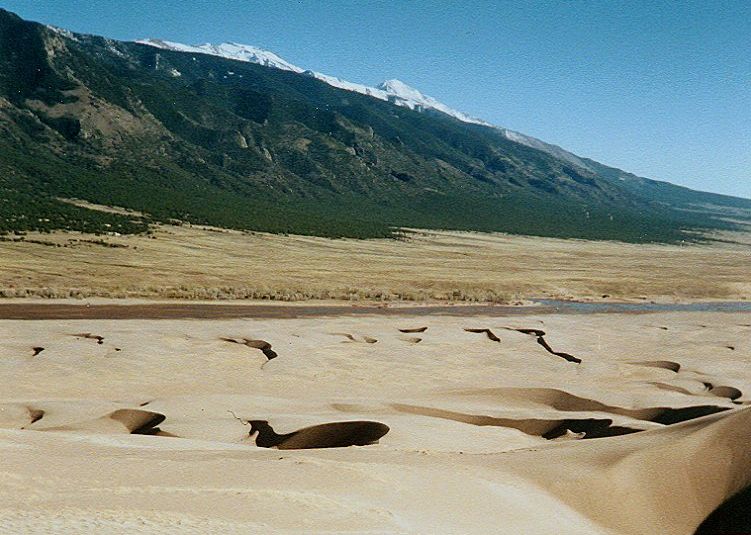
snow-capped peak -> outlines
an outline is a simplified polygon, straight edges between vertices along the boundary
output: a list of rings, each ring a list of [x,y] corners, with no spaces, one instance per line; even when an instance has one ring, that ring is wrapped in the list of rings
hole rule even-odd
[[[496,126],[453,109],[403,82],[397,79],[387,80],[375,87],[351,82],[315,71],[302,69],[267,50],[253,46],[229,42],[216,45],[208,43],[195,46],[157,39],[144,39],[135,42],[163,49],[192,53],[206,54],[241,61],[253,63],[302,74],[313,77],[335,87],[359,93],[390,102],[396,105],[420,111],[429,109],[439,111],[467,123],[479,124],[497,129],[507,139],[545,152],[583,168],[589,169],[588,165],[579,157],[555,145],[546,143],[536,138]],[[173,71],[172,76],[180,76],[179,71]]]
[[[409,99],[417,101],[424,100],[430,97],[426,97],[418,90],[397,79],[391,79],[383,82],[378,85],[377,88],[387,92],[387,93],[401,97],[405,99]]]
[[[465,122],[491,126],[489,123],[469,116],[451,108],[431,97],[425,95],[401,81],[396,79],[387,80],[375,87],[346,81],[336,77],[313,71],[303,69],[286,61],[272,52],[254,46],[232,43],[189,45],[157,39],[143,39],[135,42],[163,49],[183,52],[207,54],[235,60],[249,62],[294,72],[309,75],[335,87],[371,96],[383,100],[389,101],[397,105],[419,110],[432,109],[442,112]]]
[[[135,41],[138,43],[169,50],[205,54],[258,64],[299,73],[305,70],[288,62],[272,52],[258,47],[229,42],[216,45],[209,43],[194,46],[156,39],[146,39]]]
[[[454,117],[464,122],[492,126],[491,124],[451,108],[432,97],[423,94],[418,90],[397,79],[392,79],[383,82],[376,87],[388,94],[395,103],[401,105],[414,109],[433,109]]]
[[[50,30],[56,33],[74,41],[78,41],[74,33],[66,29],[51,25],[47,24],[46,27]]]

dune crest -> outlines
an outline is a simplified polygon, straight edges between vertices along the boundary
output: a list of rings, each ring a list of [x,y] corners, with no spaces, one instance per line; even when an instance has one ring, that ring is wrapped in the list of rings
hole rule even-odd
[[[669,535],[690,535],[716,509],[736,494],[751,485],[751,407],[722,414],[716,414],[668,427],[601,441],[583,441],[537,451],[517,451],[498,459],[500,467],[544,485],[564,502],[605,528],[624,535],[651,535],[657,533]],[[552,480],[557,481],[553,488],[547,484]]]

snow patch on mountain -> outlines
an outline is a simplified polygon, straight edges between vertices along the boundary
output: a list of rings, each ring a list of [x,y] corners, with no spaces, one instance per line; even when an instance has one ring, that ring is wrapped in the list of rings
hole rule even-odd
[[[45,25],[48,29],[64,37],[70,39],[74,41],[78,41],[77,37],[69,30],[52,25]]]
[[[208,43],[193,46],[174,42],[155,39],[136,40],[138,43],[169,50],[184,52],[206,54],[241,61],[259,64],[268,67],[272,67],[302,74],[303,69],[292,64],[271,52],[258,47],[229,42],[216,45]]]
[[[491,124],[479,119],[470,116],[462,112],[453,109],[433,98],[423,94],[418,90],[397,79],[392,79],[383,82],[376,87],[385,92],[389,97],[393,97],[394,102],[401,105],[420,110],[425,109],[433,109],[454,117],[464,122],[492,126]]]
[[[357,83],[347,81],[340,78],[309,70],[306,70],[304,74],[315,78],[335,87],[363,94],[377,98],[381,100],[388,100],[388,95],[383,91],[376,88]]]
[[[593,171],[583,160],[574,154],[556,145],[550,144],[533,137],[511,130],[504,128],[497,128],[506,138],[517,143],[545,152],[557,158],[568,162],[581,168]]]

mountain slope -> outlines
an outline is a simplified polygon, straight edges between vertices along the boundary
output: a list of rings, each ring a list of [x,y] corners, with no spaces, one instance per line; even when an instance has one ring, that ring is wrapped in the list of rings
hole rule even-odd
[[[732,228],[709,213],[677,210],[665,203],[655,204],[613,178],[509,139],[501,130],[460,120],[434,109],[415,109],[333,86],[305,73],[190,51],[182,51],[70,33],[23,20],[0,9],[0,190],[0,230],[71,228],[102,232],[134,232],[143,230],[148,220],[178,220],[244,229],[334,236],[385,237],[397,226],[499,231],[552,236],[639,241],[673,241],[687,238],[681,229]],[[146,220],[119,214],[105,214],[70,205],[60,198],[78,198],[97,203],[130,208],[148,214]]]
[[[374,87],[351,82],[325,74],[303,69],[284,60],[272,52],[253,46],[234,43],[210,44],[192,46],[152,39],[148,39],[137,42],[165,49],[208,54],[306,74],[336,87],[372,96],[410,109],[439,111],[467,123],[495,126],[485,121],[471,117],[446,105],[399,80],[387,80]],[[496,126],[503,136],[512,141],[547,153],[556,158],[610,180],[625,182],[621,186],[647,201],[653,200],[684,207],[744,208],[751,208],[751,201],[727,196],[694,191],[686,188],[637,176],[576,155],[560,147],[509,129]]]

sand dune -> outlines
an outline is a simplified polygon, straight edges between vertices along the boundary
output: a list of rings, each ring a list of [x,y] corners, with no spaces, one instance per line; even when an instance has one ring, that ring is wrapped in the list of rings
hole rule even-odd
[[[751,485],[751,449],[741,443],[748,440],[751,423],[751,410],[744,409],[725,414],[713,415],[662,429],[601,441],[589,441],[560,447],[542,452],[521,451],[514,454],[514,462],[500,462],[504,469],[530,478],[546,488],[569,506],[614,532],[640,534],[669,533],[692,533],[709,514],[729,497]]]
[[[691,405],[683,407],[655,407],[629,408],[612,406],[592,399],[583,398],[562,390],[547,388],[500,388],[481,391],[469,391],[469,397],[492,397],[504,403],[520,402],[544,405],[558,411],[567,412],[604,412],[640,420],[645,420],[665,424],[671,424],[727,410],[730,406],[702,405]],[[719,392],[723,393],[727,391],[733,387],[720,387]],[[732,394],[742,395],[739,389],[731,389]],[[730,397],[717,394],[720,397]]]
[[[296,319],[3,321],[0,330],[0,533],[38,532],[123,533],[205,532],[246,533],[371,533],[646,534],[691,535],[712,512],[751,484],[751,407],[746,407],[751,378],[748,318],[731,313],[664,313],[643,315],[562,315],[497,317],[425,316],[416,324],[398,314]],[[743,508],[730,502],[699,532],[741,517]],[[542,337],[581,360],[576,364],[554,355],[538,340]]]

